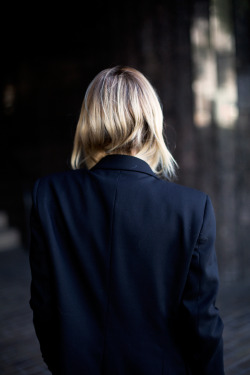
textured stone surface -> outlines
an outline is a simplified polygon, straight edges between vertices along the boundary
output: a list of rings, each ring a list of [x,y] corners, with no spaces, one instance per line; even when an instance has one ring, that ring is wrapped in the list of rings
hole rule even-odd
[[[29,290],[30,276],[28,264],[28,253],[21,249],[17,250],[12,250],[0,253],[0,323],[0,375],[46,375],[50,374],[43,362],[40,355],[39,346],[34,331],[32,323],[32,315],[29,306]]]

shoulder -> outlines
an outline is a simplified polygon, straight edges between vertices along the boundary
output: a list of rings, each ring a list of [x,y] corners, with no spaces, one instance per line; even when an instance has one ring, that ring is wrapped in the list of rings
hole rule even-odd
[[[59,184],[68,180],[74,181],[83,176],[88,174],[88,170],[86,169],[79,169],[75,170],[70,170],[59,172],[52,173],[39,178],[37,180],[34,185],[38,184],[40,186],[46,186],[52,184]]]
[[[182,185],[174,182],[170,182],[165,180],[158,180],[159,182],[159,189],[164,193],[162,194],[167,194],[169,198],[179,201],[182,205],[184,204],[195,205],[200,204],[198,203],[205,205],[208,198],[209,198],[207,194],[200,190]]]
[[[47,195],[58,193],[56,192],[72,189],[81,181],[88,175],[88,170],[82,169],[76,170],[71,170],[49,174],[45,176],[39,178],[35,181],[32,194],[33,196],[33,200],[36,201],[39,197],[39,199],[44,198],[49,196]]]
[[[208,194],[204,192],[197,189],[181,185],[180,184],[161,180],[159,183],[159,191],[158,196],[161,196],[162,204],[165,200],[167,205],[171,212],[175,211],[179,216],[185,219],[189,218],[196,218],[199,222],[203,222],[205,216],[214,219],[214,212],[212,203],[210,198]]]

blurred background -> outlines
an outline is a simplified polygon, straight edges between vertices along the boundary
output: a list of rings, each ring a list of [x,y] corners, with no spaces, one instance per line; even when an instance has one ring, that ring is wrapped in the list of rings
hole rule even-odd
[[[225,322],[225,357],[227,374],[250,374],[250,292],[250,252],[249,248],[250,210],[250,0],[143,0],[124,2],[102,2],[96,1],[75,5],[69,2],[56,4],[34,3],[30,6],[24,3],[1,5],[1,67],[0,162],[1,171],[0,184],[0,297],[3,302],[0,308],[1,319],[0,344],[0,374],[45,374],[31,324],[31,317],[27,304],[29,293],[28,287],[30,276],[27,262],[29,241],[29,219],[32,186],[38,177],[70,168],[70,158],[74,134],[85,90],[92,79],[100,70],[120,64],[132,66],[145,74],[157,91],[163,104],[169,147],[180,167],[177,182],[200,189],[211,196],[217,219],[217,252],[221,282],[219,303]]]

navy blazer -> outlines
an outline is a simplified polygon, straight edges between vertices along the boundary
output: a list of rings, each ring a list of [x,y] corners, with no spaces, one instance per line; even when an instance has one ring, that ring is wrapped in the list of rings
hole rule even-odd
[[[224,375],[222,340],[223,325],[215,302],[218,286],[218,271],[214,246],[215,236],[215,220],[211,201],[205,193],[158,178],[147,163],[136,157],[123,155],[111,155],[105,157],[90,170],[83,169],[50,175],[37,181],[34,188],[31,222],[31,238],[30,261],[32,276],[30,305],[33,311],[34,324],[44,360],[53,374],[70,375]]]

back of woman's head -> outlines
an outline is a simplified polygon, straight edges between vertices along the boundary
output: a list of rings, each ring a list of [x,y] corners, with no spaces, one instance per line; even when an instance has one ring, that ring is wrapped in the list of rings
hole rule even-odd
[[[135,69],[128,67],[118,67],[120,66],[101,71],[93,80],[90,84],[86,92],[81,111],[76,131],[71,162],[73,169],[79,168],[85,163],[89,169],[93,166],[103,157],[110,154],[122,154],[133,155],[146,161],[151,167],[153,171],[163,177],[170,178],[175,176],[175,161],[165,145],[163,134],[163,116],[161,107],[157,96],[153,88],[145,76]]]

